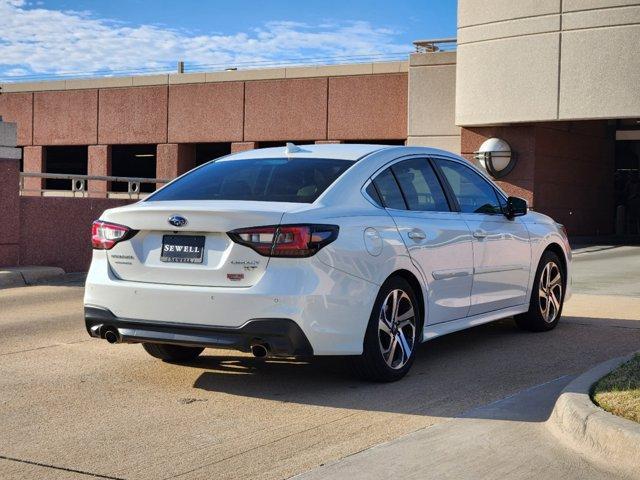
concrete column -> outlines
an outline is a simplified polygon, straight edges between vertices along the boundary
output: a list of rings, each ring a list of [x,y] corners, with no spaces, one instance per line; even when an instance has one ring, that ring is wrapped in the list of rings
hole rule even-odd
[[[24,158],[23,167],[23,172],[41,173],[46,172],[46,153],[44,147],[40,146],[25,146],[23,149],[23,154]],[[25,192],[23,192],[24,195],[39,196],[39,192],[32,190],[41,190],[44,186],[44,180],[39,178],[25,178],[24,183]]]
[[[315,144],[340,144],[343,142],[340,140],[317,140],[316,139]]]
[[[5,123],[0,121],[0,193],[0,211],[3,215],[2,224],[0,231],[0,267],[7,266],[15,266],[19,265],[20,217],[19,176],[19,162],[21,154],[20,149],[16,148],[16,123]]]
[[[195,145],[191,144],[158,144],[157,148],[156,163],[156,178],[171,179],[175,178],[191,169],[195,167]],[[160,187],[164,184],[158,184],[157,187]]]
[[[105,176],[111,175],[111,145],[90,145],[88,148],[88,175]],[[106,198],[108,190],[108,182],[104,181],[93,180],[88,182],[87,189],[89,197],[100,198]]]
[[[236,153],[240,152],[254,149],[258,147],[258,146],[257,142],[234,142],[232,143],[231,144],[231,153]]]

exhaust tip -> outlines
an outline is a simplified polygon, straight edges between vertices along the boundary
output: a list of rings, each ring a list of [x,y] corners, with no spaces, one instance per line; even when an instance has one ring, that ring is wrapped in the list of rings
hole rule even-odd
[[[265,358],[268,354],[268,348],[266,344],[257,343],[252,345],[251,346],[251,352],[255,358]]]
[[[104,333],[104,337],[110,344],[114,344],[119,342],[120,337],[118,331],[113,328],[108,328]]]

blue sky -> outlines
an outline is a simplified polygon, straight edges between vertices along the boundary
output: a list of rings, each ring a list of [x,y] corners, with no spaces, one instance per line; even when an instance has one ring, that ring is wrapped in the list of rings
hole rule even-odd
[[[244,68],[289,63],[331,63],[363,60],[367,58],[401,58],[412,49],[411,41],[418,39],[455,36],[456,20],[456,0],[392,1],[369,0],[277,1],[114,0],[0,0],[0,78],[24,79],[54,75],[99,73],[110,74],[132,71],[148,72],[172,68],[177,60],[184,59],[188,69],[219,69],[229,66]]]

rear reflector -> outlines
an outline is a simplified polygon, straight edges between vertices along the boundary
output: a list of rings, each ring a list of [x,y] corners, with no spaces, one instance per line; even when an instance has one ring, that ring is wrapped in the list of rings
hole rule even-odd
[[[125,226],[97,220],[92,223],[92,245],[93,249],[98,249],[109,250],[117,243],[132,237],[137,232]]]
[[[289,225],[256,227],[240,229],[228,232],[229,237],[235,242],[251,248],[263,256],[280,257],[309,257],[315,254],[322,248],[335,240],[338,235],[339,227],[335,225]]]

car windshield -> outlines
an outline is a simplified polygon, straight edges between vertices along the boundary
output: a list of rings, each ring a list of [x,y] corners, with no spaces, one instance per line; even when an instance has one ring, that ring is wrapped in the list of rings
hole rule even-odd
[[[355,162],[337,159],[295,158],[274,158],[270,159],[222,159],[208,163],[182,177],[149,197],[146,201],[205,200],[244,200],[255,201],[312,203],[344,172]]]

